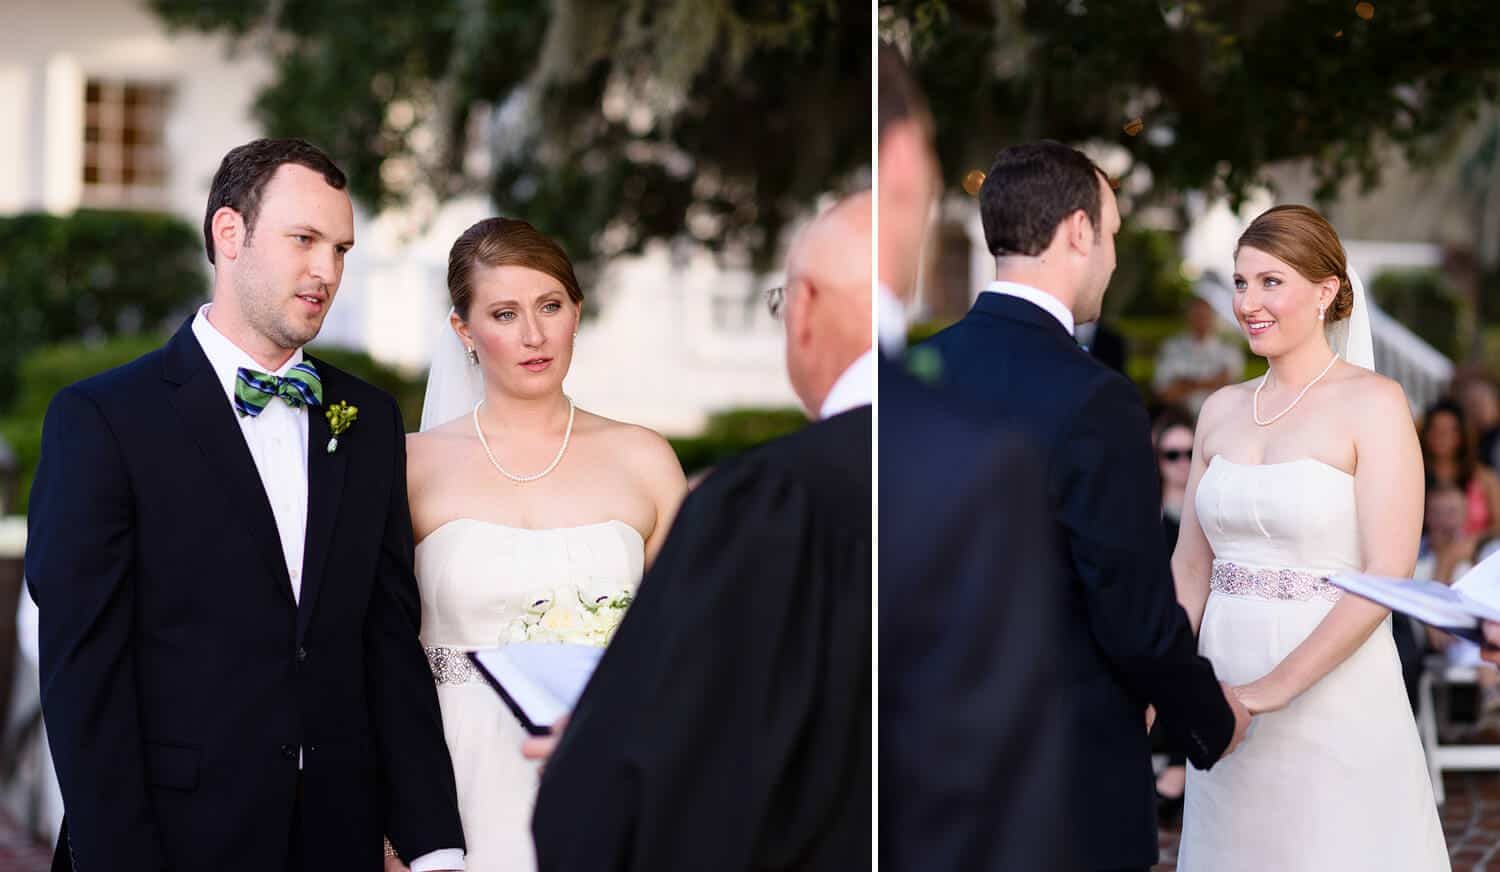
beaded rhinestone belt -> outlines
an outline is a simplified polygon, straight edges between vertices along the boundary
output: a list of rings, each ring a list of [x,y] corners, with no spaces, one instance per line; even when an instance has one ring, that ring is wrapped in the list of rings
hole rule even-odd
[[[1224,594],[1269,599],[1303,601],[1318,599],[1331,602],[1339,599],[1343,592],[1319,575],[1287,569],[1254,569],[1225,561],[1214,561],[1210,579],[1210,589]]]
[[[439,685],[460,685],[480,677],[478,672],[464,650],[444,647],[424,647],[425,651],[435,683]]]

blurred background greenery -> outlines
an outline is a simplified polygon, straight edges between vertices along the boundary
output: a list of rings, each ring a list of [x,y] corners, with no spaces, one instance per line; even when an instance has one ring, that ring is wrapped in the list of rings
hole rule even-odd
[[[345,0],[314,4],[258,0],[207,4],[193,0],[150,0],[142,6],[184,44],[203,35],[218,38],[230,52],[264,58],[266,72],[251,100],[255,125],[267,136],[300,136],[322,145],[346,169],[356,201],[372,216],[402,210],[429,218],[447,201],[481,192],[500,214],[522,215],[564,244],[587,282],[612,259],[641,252],[653,241],[707,251],[762,270],[774,269],[787,229],[828,193],[867,183],[870,154],[870,6],[856,0],[761,0],[729,4],[679,0],[435,0],[419,4]],[[144,354],[162,343],[207,298],[209,283],[200,230],[180,207],[175,213],[81,208],[67,213],[26,212],[0,216],[0,432],[19,464],[20,503],[2,511],[24,511],[47,406],[57,389]],[[799,410],[734,408],[711,413],[701,432],[671,440],[689,474],[805,423]],[[425,374],[380,364],[367,354],[325,345],[309,351],[396,395],[410,428],[419,420]]]

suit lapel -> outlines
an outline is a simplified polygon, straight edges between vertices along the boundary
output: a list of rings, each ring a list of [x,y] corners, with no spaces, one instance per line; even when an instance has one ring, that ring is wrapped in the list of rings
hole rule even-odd
[[[224,483],[236,517],[246,527],[278,587],[290,603],[294,602],[290,582],[272,509],[249,449],[224,389],[192,332],[190,320],[167,344],[163,376],[179,386],[172,396],[172,402],[187,432],[191,435]]]
[[[322,582],[340,505],[349,445],[331,454],[326,449],[332,434],[323,408],[309,408],[308,468],[308,506],[301,593],[297,624],[297,636],[300,643],[306,633]],[[314,365],[323,377],[325,404],[332,402],[327,379],[330,369],[315,360]]]

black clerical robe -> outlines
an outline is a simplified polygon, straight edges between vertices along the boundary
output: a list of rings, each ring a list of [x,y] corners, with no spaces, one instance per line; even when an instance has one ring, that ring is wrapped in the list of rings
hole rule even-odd
[[[540,870],[673,870],[866,869],[871,863],[872,729],[871,412],[864,406],[819,422],[725,464],[689,495],[665,544],[578,706],[542,778],[533,824]]]

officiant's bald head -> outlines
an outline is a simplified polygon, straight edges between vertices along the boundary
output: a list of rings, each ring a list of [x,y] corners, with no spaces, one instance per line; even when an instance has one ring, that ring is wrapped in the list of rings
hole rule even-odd
[[[786,364],[790,381],[809,416],[816,418],[836,381],[855,360],[871,349],[872,221],[873,200],[868,190],[845,198],[824,212],[798,234],[787,255],[785,297]]]

